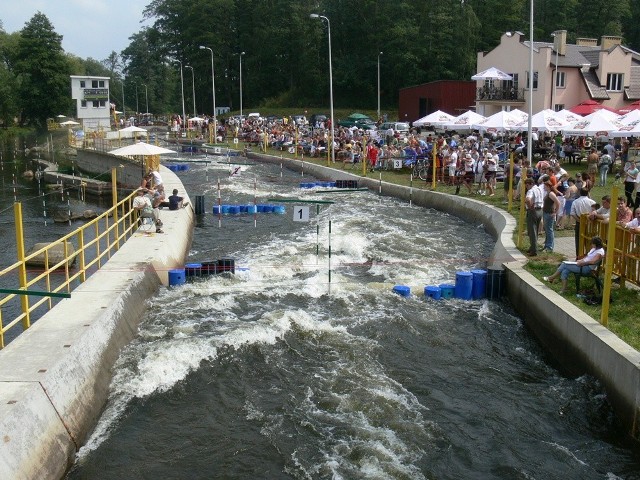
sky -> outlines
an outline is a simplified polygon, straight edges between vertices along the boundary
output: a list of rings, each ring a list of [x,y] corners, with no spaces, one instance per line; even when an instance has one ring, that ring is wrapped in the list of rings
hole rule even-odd
[[[85,59],[89,57],[99,61],[106,59],[113,50],[119,53],[129,45],[129,37],[150,22],[141,23],[143,10],[152,0],[6,0],[0,10],[0,19],[5,32],[10,33],[20,31],[31,18],[39,11],[47,16],[57,34],[62,35],[62,48],[67,52]]]

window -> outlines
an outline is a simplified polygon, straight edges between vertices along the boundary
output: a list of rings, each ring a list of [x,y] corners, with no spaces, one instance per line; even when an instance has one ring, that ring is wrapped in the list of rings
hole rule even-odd
[[[565,88],[566,86],[566,72],[562,72],[558,71],[556,73],[556,85],[554,86],[561,88]]]
[[[81,100],[81,106],[82,108],[86,108],[87,106],[87,101],[85,100]]]
[[[533,76],[533,88],[535,91],[538,87],[538,72],[536,71],[534,71]],[[527,73],[527,88],[529,87],[530,83],[530,76],[528,71]]]
[[[105,82],[104,80],[100,80],[98,83],[98,87],[100,88],[104,88],[105,86]]]
[[[554,107],[554,111],[558,112],[564,109],[565,107],[565,105],[563,104],[555,104]]]
[[[98,82],[97,80],[93,80],[92,83],[92,88],[98,88]]]
[[[623,91],[623,73],[608,73],[607,76],[607,84],[606,89],[609,91]]]
[[[86,81],[82,80],[80,82],[80,88],[85,88],[85,82]]]
[[[105,108],[106,106],[106,101],[104,100],[99,100],[98,103],[99,108]]]

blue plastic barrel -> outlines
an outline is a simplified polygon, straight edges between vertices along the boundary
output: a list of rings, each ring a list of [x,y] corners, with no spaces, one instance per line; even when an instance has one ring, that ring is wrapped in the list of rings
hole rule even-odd
[[[424,291],[425,297],[431,298],[435,300],[437,300],[441,299],[441,288],[437,286],[425,286]]]
[[[213,214],[217,214],[216,215],[221,213],[221,207],[218,205],[214,205],[213,208]]]
[[[257,213],[257,205],[247,205],[247,213],[252,214]]]
[[[185,283],[186,281],[185,269],[173,269],[168,271],[168,280],[169,286],[175,286],[180,285]]]
[[[240,210],[240,213],[248,213],[248,205],[241,205],[239,206]]]
[[[440,284],[439,287],[441,291],[441,298],[446,299],[454,298],[453,297],[454,295],[455,285],[449,284]]]
[[[273,213],[280,214],[284,214],[286,213],[286,209],[284,205],[274,205],[273,208]]]
[[[185,275],[187,278],[194,277],[200,277],[202,274],[202,264],[200,263],[188,263],[186,264],[185,265]]]
[[[265,204],[264,206],[263,204],[263,212],[266,213],[272,213],[273,211],[274,206],[269,204]]]
[[[239,214],[241,210],[239,205],[230,205],[229,212],[231,214]]]
[[[487,282],[486,284],[487,276],[487,270],[473,270],[471,271],[473,278],[472,296],[474,300],[486,298],[486,294]]]
[[[166,167],[168,167],[170,171],[175,172],[177,171],[178,167],[177,165],[169,165]]]
[[[456,272],[455,297],[461,299],[468,300],[472,299],[472,295],[473,277],[472,273],[467,271],[459,271],[461,272]]]
[[[336,188],[337,185],[336,182],[328,182],[328,187],[331,188]]]
[[[264,213],[265,209],[265,205],[263,204],[258,204],[257,207],[257,212],[260,213]]]
[[[181,164],[179,170],[182,171],[188,171],[189,169],[189,165],[187,164]]]
[[[392,288],[393,292],[401,296],[405,297],[409,297],[410,295],[410,287],[401,285],[397,285]]]
[[[221,208],[221,213],[224,214],[229,214],[231,209],[231,205],[222,205]]]

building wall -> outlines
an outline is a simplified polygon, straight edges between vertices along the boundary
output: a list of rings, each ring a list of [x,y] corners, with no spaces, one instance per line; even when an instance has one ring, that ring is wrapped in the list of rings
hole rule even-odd
[[[399,93],[399,120],[412,122],[428,114],[439,110],[456,116],[473,108],[475,101],[475,82],[467,81],[437,81],[402,89]]]
[[[618,47],[608,54],[605,50],[600,52],[600,57],[599,68],[596,70],[602,86],[607,84],[607,75],[610,73],[623,73],[623,87],[629,87],[631,76],[631,54],[626,53],[622,48]],[[620,92],[611,91],[607,91],[611,99],[606,102],[606,105],[616,109],[622,108],[629,103],[625,101],[624,88]]]

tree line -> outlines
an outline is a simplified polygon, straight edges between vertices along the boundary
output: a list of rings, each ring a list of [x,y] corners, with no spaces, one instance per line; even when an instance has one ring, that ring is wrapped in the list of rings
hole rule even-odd
[[[494,49],[505,31],[521,31],[528,36],[530,0],[334,0],[180,0],[151,0],[143,12],[151,24],[129,37],[129,44],[122,52],[112,52],[107,59],[80,58],[63,51],[60,37],[44,14],[37,12],[19,32],[5,33],[0,22],[0,123],[5,126],[16,124],[44,127],[47,118],[62,112],[73,116],[69,75],[111,76],[111,100],[121,111],[124,87],[126,111],[134,111],[145,87],[151,113],[182,112],[179,61],[194,68],[183,71],[185,108],[189,114],[193,108],[192,80],[195,84],[197,113],[211,114],[213,108],[211,50],[215,71],[216,105],[239,109],[240,57],[242,62],[243,105],[254,110],[262,106],[328,108],[329,82],[329,30],[330,26],[334,106],[374,109],[377,104],[379,66],[381,102],[384,108],[396,108],[399,89],[436,80],[467,80],[475,73],[477,52]],[[640,52],[640,2],[633,0],[534,0],[534,40],[552,42],[551,31],[565,29],[571,44],[579,37],[599,38],[603,35],[621,35],[625,45]],[[309,18],[313,12],[321,18]]]

